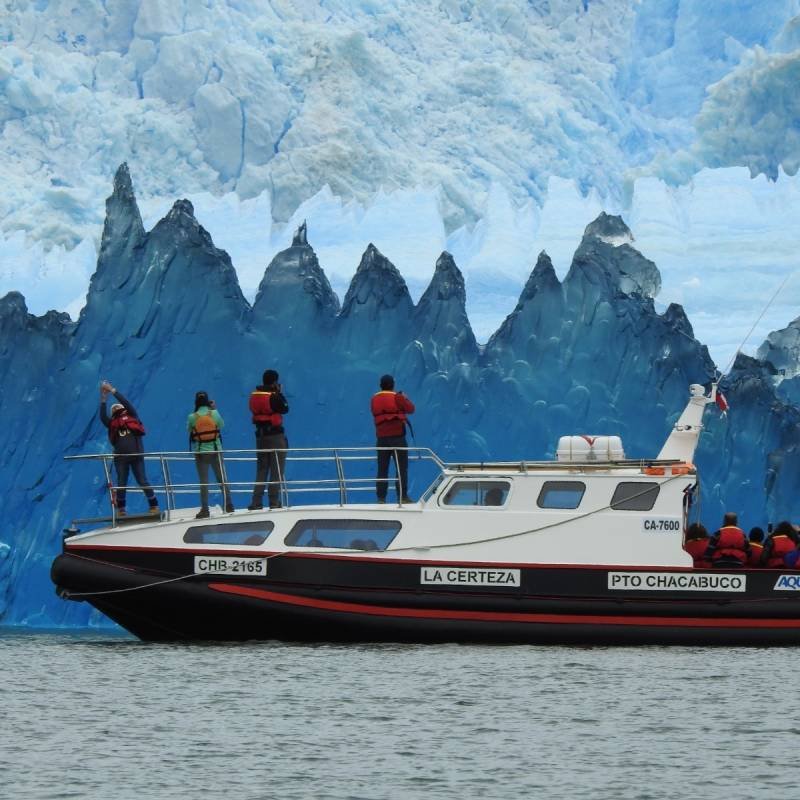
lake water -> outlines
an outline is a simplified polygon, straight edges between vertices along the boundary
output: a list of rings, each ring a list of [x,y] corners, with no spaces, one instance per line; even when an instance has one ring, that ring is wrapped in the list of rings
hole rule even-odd
[[[299,645],[278,643],[163,645],[102,633],[25,633],[0,631],[1,688],[0,797],[16,800],[51,798],[99,798],[115,800],[159,798],[302,799],[411,798],[641,798],[797,798],[800,794],[800,729],[795,671],[800,649],[597,648],[382,645],[369,646]]]

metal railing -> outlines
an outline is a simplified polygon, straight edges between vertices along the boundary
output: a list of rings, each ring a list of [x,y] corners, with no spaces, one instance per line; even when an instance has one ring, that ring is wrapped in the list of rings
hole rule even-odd
[[[446,464],[429,448],[411,447],[365,448],[292,448],[284,450],[219,450],[222,484],[210,479],[206,484],[183,479],[182,471],[194,471],[196,453],[179,451],[121,455],[110,453],[65,456],[65,460],[79,462],[100,462],[111,510],[111,516],[73,520],[74,523],[118,523],[117,493],[121,488],[128,492],[145,491],[135,481],[124,486],[115,484],[114,460],[143,458],[146,466],[158,465],[161,481],[148,483],[161,501],[161,518],[169,520],[181,507],[177,499],[185,495],[196,494],[205,486],[211,494],[219,486],[224,497],[226,489],[231,496],[252,495],[256,484],[254,478],[259,455],[268,458],[275,471],[263,485],[263,495],[272,486],[278,489],[281,507],[291,507],[293,499],[302,495],[316,497],[332,494],[332,504],[343,506],[349,503],[354,495],[376,491],[377,479],[375,474],[353,474],[360,466],[364,472],[376,463],[379,451],[389,451],[396,475],[385,478],[388,493],[395,483],[398,489],[397,504],[403,505],[409,488],[402,485],[399,452],[407,452],[409,462],[424,462],[434,467],[434,479],[446,468]],[[277,454],[285,454],[285,467],[283,471]],[[141,519],[141,515],[125,516],[132,521]],[[244,473],[248,468],[250,472],[247,478]]]

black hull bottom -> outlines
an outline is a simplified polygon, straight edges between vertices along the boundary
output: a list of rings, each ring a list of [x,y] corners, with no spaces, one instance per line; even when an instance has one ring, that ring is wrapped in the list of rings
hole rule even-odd
[[[188,580],[172,580],[164,576],[63,554],[53,563],[52,578],[62,593],[84,599],[139,638],[151,641],[199,640],[212,641],[269,640],[332,642],[494,643],[505,644],[761,646],[800,644],[800,616],[787,613],[785,599],[771,600],[775,613],[765,617],[765,601],[761,599],[758,616],[708,614],[709,607],[720,608],[719,598],[684,602],[678,614],[673,606],[645,604],[640,599],[548,598],[539,603],[503,600],[495,602],[467,593],[432,594],[414,593],[403,598],[382,591],[279,584],[269,581],[232,581],[197,575]]]

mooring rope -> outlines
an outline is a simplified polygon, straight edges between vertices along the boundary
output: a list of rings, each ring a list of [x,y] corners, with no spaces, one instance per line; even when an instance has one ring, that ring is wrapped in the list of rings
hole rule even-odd
[[[213,573],[197,573],[193,572],[185,575],[160,580],[149,583],[131,587],[90,592],[75,593],[65,590],[62,596],[66,599],[71,599],[83,597],[91,597],[124,593],[151,588],[157,586],[181,581],[201,575],[213,575]],[[70,552],[71,556],[95,563],[105,564],[111,566],[120,566],[79,555]],[[269,560],[287,553],[274,553],[276,554],[267,555],[260,557],[265,560]]]

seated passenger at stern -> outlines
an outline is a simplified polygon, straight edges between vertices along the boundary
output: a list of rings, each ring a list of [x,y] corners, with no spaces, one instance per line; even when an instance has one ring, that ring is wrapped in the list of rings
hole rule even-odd
[[[751,529],[749,533],[749,542],[751,551],[748,563],[748,566],[756,567],[760,566],[760,560],[764,547],[764,541],[765,535],[764,530],[760,527],[756,526]]]
[[[709,539],[707,530],[701,523],[693,523],[686,530],[684,545],[684,550],[690,554],[694,560],[694,569],[708,569],[712,566],[710,561],[705,556],[709,543]]]
[[[742,529],[738,527],[738,517],[736,513],[729,512],[724,515],[723,525],[712,537],[704,556],[711,561],[713,567],[723,569],[743,567],[748,563],[750,555],[750,547],[748,539]]]
[[[800,536],[798,536],[798,545],[792,550],[784,556],[784,562],[785,566],[791,569],[800,569]],[[797,527],[795,527],[795,533],[798,533]]]
[[[784,569],[785,565],[784,558],[792,552],[797,545],[797,534],[789,521],[782,521],[777,526],[765,543],[760,562],[760,566],[767,568]]]

